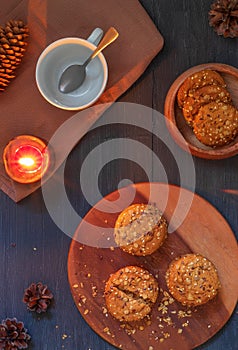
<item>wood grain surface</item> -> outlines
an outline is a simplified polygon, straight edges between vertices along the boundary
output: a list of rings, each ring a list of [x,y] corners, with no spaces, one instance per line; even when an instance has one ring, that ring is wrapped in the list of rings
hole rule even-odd
[[[184,81],[191,75],[205,69],[210,69],[216,71],[222,75],[232,99],[234,106],[238,109],[238,69],[228,65],[217,63],[208,63],[192,67],[187,70],[183,73],[174,81],[169,90],[165,99],[164,114],[168,118],[167,125],[171,133],[180,146],[186,149],[186,146],[193,155],[203,158],[212,159],[221,159],[233,156],[238,153],[238,136],[230,143],[222,147],[215,148],[209,147],[199,142],[190,126],[186,122],[181,109],[178,107],[177,100],[177,92]],[[183,138],[180,138],[180,132]]]
[[[202,198],[184,189],[171,185],[155,183],[143,183],[129,186],[110,194],[105,198],[109,203],[102,201],[96,204],[89,212],[79,226],[76,232],[70,248],[68,260],[68,270],[69,282],[76,306],[88,324],[101,336],[116,347],[128,350],[145,349],[149,347],[165,349],[175,349],[179,342],[181,350],[189,350],[205,342],[224,326],[232,313],[237,302],[238,288],[238,251],[235,237],[227,222],[215,208]],[[188,310],[177,302],[172,303],[164,313],[159,309],[164,290],[168,292],[165,281],[165,274],[170,262],[176,257],[191,252],[200,253],[212,261],[217,268],[222,287],[217,297],[205,305],[191,309],[191,316],[180,318],[179,312]],[[115,244],[113,237],[113,229],[120,207],[112,203],[120,197],[126,202],[134,188],[136,191],[133,203],[156,203],[170,224],[169,228],[170,234],[163,246],[150,256],[144,257],[135,257],[121,251]],[[161,291],[157,302],[149,319],[127,324],[119,322],[105,311],[104,288],[109,276],[120,268],[129,265],[137,265],[145,268],[157,277]],[[113,209],[114,213],[109,213],[108,208]],[[168,325],[168,318],[172,319]]]
[[[0,320],[13,316],[23,321],[32,338],[29,350],[115,350],[115,347],[96,334],[80,314],[72,297],[68,282],[67,267],[68,252],[72,237],[64,234],[52,219],[47,210],[40,189],[30,196],[17,204],[0,191],[0,274],[1,278],[0,299],[1,304],[0,313]],[[217,35],[209,26],[207,16],[212,0],[193,1],[189,0],[139,0],[165,39],[164,47],[145,72],[129,90],[120,97],[119,101],[145,105],[163,113],[165,98],[170,87],[177,77],[191,67],[209,62],[224,63],[238,68],[237,39],[225,39]],[[65,189],[72,207],[83,218],[91,207],[81,189],[79,177],[80,169],[89,152],[101,143],[114,138],[130,138],[138,140],[153,151],[154,156],[148,157],[147,162],[151,170],[151,181],[160,181],[159,175],[154,169],[155,156],[159,158],[166,172],[169,183],[181,186],[181,181],[176,162],[164,144],[144,130],[138,130],[127,125],[112,125],[108,124],[87,133],[71,153],[67,160],[65,171]],[[211,161],[197,157],[193,157],[196,174],[196,192],[216,207],[229,224],[238,238],[238,155],[230,158]],[[95,178],[94,171],[88,174],[87,179],[89,183],[97,182],[100,193],[104,196],[116,190],[122,179],[129,179],[135,183],[148,181],[148,176],[138,164],[126,159],[113,161],[102,169],[99,178]],[[40,316],[30,313],[22,302],[23,291],[30,283],[41,281],[48,285],[54,295],[54,304],[45,315]],[[238,308],[236,308],[226,325],[196,350],[237,350]],[[56,175],[56,181],[50,184],[52,203],[60,212],[60,221],[65,225],[72,219],[65,214],[64,202],[57,188],[58,179]],[[5,14],[10,12],[19,0],[8,0]],[[190,189],[188,172],[183,181],[185,188]],[[188,154],[174,142],[174,147],[180,150],[180,156],[183,157]],[[34,105],[28,104],[34,116]],[[155,121],[154,117],[147,120],[153,125]],[[47,118],[55,118],[53,111]],[[0,118],[1,131],[5,132]],[[56,6],[57,2],[51,1],[51,6]],[[80,14],[76,13],[77,17],[80,25]],[[174,350],[180,350],[179,342]],[[16,123],[13,115],[10,122]],[[65,10],[70,5],[65,2]],[[24,99],[29,103],[27,94]],[[161,349],[159,344],[154,350]],[[172,138],[168,131],[167,137]]]

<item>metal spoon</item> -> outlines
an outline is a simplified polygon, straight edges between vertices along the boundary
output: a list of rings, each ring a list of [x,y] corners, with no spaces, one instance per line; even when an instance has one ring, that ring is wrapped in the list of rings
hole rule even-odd
[[[114,27],[110,27],[97,47],[85,62],[81,65],[72,65],[67,68],[66,69],[63,73],[59,81],[59,85],[58,86],[59,90],[63,93],[68,93],[73,91],[80,87],[85,79],[86,73],[86,67],[92,59],[96,57],[99,53],[111,43],[116,40],[119,34],[117,31]]]

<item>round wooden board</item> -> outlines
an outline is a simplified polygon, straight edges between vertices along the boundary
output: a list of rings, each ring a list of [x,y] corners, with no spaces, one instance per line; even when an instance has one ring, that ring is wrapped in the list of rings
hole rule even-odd
[[[238,288],[238,253],[236,239],[229,225],[219,212],[204,199],[189,191],[176,186],[158,183],[141,183],[123,188],[110,194],[90,210],[78,227],[71,244],[68,259],[68,271],[69,283],[76,306],[85,320],[97,334],[116,347],[128,350],[140,350],[149,349],[149,345],[155,349],[177,349],[178,342],[181,350],[192,349],[205,342],[221,329],[230,317],[237,302]],[[144,203],[153,202],[162,210],[168,222],[172,222],[175,216],[181,215],[181,223],[175,218],[175,223],[179,224],[175,231],[172,230],[163,246],[149,257],[135,257],[124,252],[118,247],[114,248],[113,230],[115,221],[122,208],[115,204],[119,197],[125,200],[130,198],[133,192],[135,195],[133,203]],[[168,311],[163,314],[158,308],[167,289],[164,276],[169,264],[175,257],[190,252],[200,253],[209,258],[217,267],[222,287],[217,297],[205,305],[192,309],[192,313],[187,317],[180,318],[182,311],[188,311],[176,301],[168,305]],[[110,274],[127,265],[138,265],[150,271],[158,280],[161,290],[157,302],[152,311],[150,318],[136,323],[122,324],[105,311],[104,286]],[[187,214],[183,220],[183,212],[187,210],[186,204],[190,202]],[[113,248],[99,248],[111,245]],[[175,210],[179,206],[181,210]],[[106,209],[103,213],[102,208]]]
[[[198,141],[193,132],[191,127],[187,124],[183,116],[182,111],[178,106],[177,101],[177,93],[179,88],[185,80],[188,77],[196,72],[206,69],[214,70],[220,73],[227,85],[227,89],[232,97],[232,101],[236,108],[238,108],[238,69],[228,65],[217,63],[206,63],[190,68],[179,76],[170,87],[165,100],[164,110],[164,114],[167,118],[167,125],[171,134],[179,145],[186,150],[189,150],[194,155],[201,158],[212,159],[221,159],[230,157],[238,154],[238,135],[234,141],[229,144],[222,147],[214,148],[207,146]]]

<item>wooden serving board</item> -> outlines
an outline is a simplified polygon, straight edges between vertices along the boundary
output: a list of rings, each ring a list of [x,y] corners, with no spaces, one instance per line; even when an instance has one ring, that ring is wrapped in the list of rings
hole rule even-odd
[[[181,74],[172,84],[168,92],[165,100],[164,111],[167,121],[167,125],[170,132],[173,137],[178,144],[187,151],[189,150],[195,156],[208,159],[221,159],[230,157],[238,154],[238,136],[229,144],[222,147],[214,148],[202,144],[195,136],[191,127],[186,122],[181,110],[178,106],[177,101],[177,92],[184,81],[191,75],[199,71],[206,69],[210,69],[218,72],[223,78],[225,82],[232,99],[234,105],[238,110],[238,69],[229,65],[218,63],[207,63],[199,65],[190,68]]]
[[[128,350],[138,350],[153,349],[178,349],[177,343],[180,350],[190,350],[205,342],[220,330],[225,324],[231,315],[237,302],[238,288],[238,257],[237,242],[229,225],[219,212],[205,200],[192,192],[172,185],[157,183],[142,183],[126,187],[110,194],[90,210],[78,227],[71,245],[68,257],[68,271],[69,283],[76,306],[85,320],[97,334],[116,347]],[[105,307],[104,290],[105,283],[111,273],[126,265],[138,265],[150,271],[157,279],[161,290],[156,304],[153,308],[151,316],[139,322],[127,324],[121,323],[108,314]],[[222,287],[217,297],[205,305],[189,310],[176,301],[159,311],[164,293],[167,289],[164,276],[169,264],[175,257],[190,252],[201,253],[212,261],[217,268],[221,282]],[[142,203],[154,202],[163,212],[170,225],[168,238],[161,248],[151,255],[146,257],[135,257],[124,252],[116,246],[113,237],[113,229],[116,218],[122,209],[123,203],[127,205],[133,193],[134,199],[130,203]]]

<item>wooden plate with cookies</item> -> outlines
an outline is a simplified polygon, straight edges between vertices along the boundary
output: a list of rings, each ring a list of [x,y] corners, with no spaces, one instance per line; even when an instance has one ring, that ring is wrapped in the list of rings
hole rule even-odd
[[[129,350],[177,349],[190,350],[204,343],[218,332],[229,319],[236,305],[238,292],[238,253],[236,239],[229,225],[219,212],[207,201],[188,190],[172,185],[160,183],[140,183],[122,188],[106,196],[91,209],[81,222],[74,235],[68,255],[68,278],[74,301],[80,313],[93,330],[108,342],[120,349]],[[122,229],[122,245],[117,247],[118,229]],[[125,236],[129,237],[135,235],[136,240],[125,246]],[[136,236],[140,229],[146,230],[145,239]],[[129,231],[126,229],[129,217],[133,218]],[[167,222],[167,233],[165,233],[165,219]]]
[[[164,107],[164,112],[168,129],[175,140],[183,149],[188,150],[195,156],[208,159],[221,159],[235,156],[238,152],[238,69],[229,65],[218,63],[208,63],[196,66],[189,69],[180,75],[171,86],[167,94]]]

